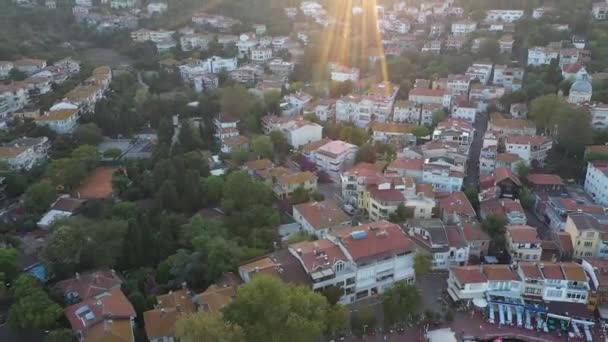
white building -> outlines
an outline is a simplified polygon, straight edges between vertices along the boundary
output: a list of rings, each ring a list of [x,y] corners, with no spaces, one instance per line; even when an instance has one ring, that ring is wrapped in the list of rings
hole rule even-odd
[[[17,86],[12,84],[6,85],[0,84],[0,117],[5,117],[6,115],[20,110],[24,107],[29,103],[29,96],[26,87],[22,86]]]
[[[553,59],[557,60],[560,52],[556,49],[548,47],[533,47],[528,49],[528,53],[527,64],[528,66],[533,65],[531,66],[549,65]]]
[[[608,164],[600,161],[587,162],[587,169],[584,186],[586,193],[590,195],[597,204],[605,206],[608,206]]]
[[[292,211],[294,220],[299,223],[303,231],[312,236],[322,239],[340,229],[351,226],[351,219],[339,206],[335,200],[331,199],[327,199],[319,202],[310,202],[294,205]]]
[[[434,164],[430,164],[425,161],[422,172],[422,182],[431,184],[435,192],[456,192],[461,190],[463,185],[464,175],[462,172],[454,171],[448,166]]]
[[[10,74],[10,72],[14,67],[14,66],[13,62],[9,61],[0,61],[0,80],[8,78]]]
[[[469,34],[473,32],[477,29],[477,23],[473,21],[466,20],[463,20],[452,23],[451,27],[451,31],[454,36],[461,36]]]
[[[467,95],[468,93],[471,81],[471,77],[468,75],[458,75],[450,74],[447,79],[446,88],[454,94],[459,95]]]
[[[416,124],[420,124],[420,118],[421,110],[419,106],[415,103],[410,101],[397,101],[394,106],[393,115],[393,121],[398,122],[402,122]]]
[[[544,136],[535,136],[515,135],[513,136],[508,136],[505,140],[506,152],[516,154],[528,165],[532,163],[539,165],[544,165],[545,160],[549,151],[552,147],[552,140]]]
[[[415,245],[403,232],[398,225],[385,221],[378,221],[341,230],[335,233],[335,240],[342,244],[345,250],[356,266],[355,286],[353,290],[353,301],[383,293],[397,282],[413,283],[415,279],[414,264],[415,252]]]
[[[454,119],[450,118],[439,123],[433,132],[433,141],[452,142],[456,142],[461,145],[469,146],[473,140],[474,132],[474,127],[467,121],[460,119]]]
[[[524,10],[503,10],[495,9],[493,10],[488,10],[487,12],[486,21],[495,21],[510,22],[514,22],[520,20],[524,15]]]
[[[134,0],[110,0],[110,7],[116,9],[121,9],[132,8],[136,7],[138,1]]]
[[[182,35],[180,38],[180,44],[183,51],[203,50],[207,49],[209,43],[212,41],[213,37],[209,35],[205,34],[200,34],[194,33],[192,34]]]
[[[467,121],[473,123],[475,122],[478,111],[478,103],[464,99],[456,103],[452,108],[451,117],[453,118],[466,120]]]
[[[475,299],[486,299],[486,292],[490,291],[495,293],[499,292],[520,294],[522,288],[521,279],[517,273],[512,269],[510,265],[485,265],[481,266],[458,266],[450,268],[447,282],[448,288],[448,293],[455,302],[469,302]]]
[[[331,77],[331,81],[342,82],[348,81],[355,82],[359,80],[359,69],[340,65],[332,64],[330,67]]]
[[[35,123],[40,126],[46,125],[47,126],[54,131],[61,134],[68,134],[73,132],[77,125],[77,122],[80,116],[80,112],[77,106],[68,104],[64,104],[60,107],[53,106],[50,111],[43,114],[35,119]]]
[[[318,169],[327,173],[332,180],[339,181],[341,173],[349,168],[353,165],[358,147],[355,145],[344,142],[343,141],[335,140],[324,145],[313,151],[314,161]]]
[[[286,136],[289,143],[292,147],[297,148],[309,143],[321,140],[322,136],[323,126],[318,124],[305,121],[295,121],[286,131]]]
[[[541,260],[542,249],[541,245],[541,241],[538,235],[536,228],[524,225],[518,226],[508,226],[506,234],[507,248],[512,260],[519,261],[537,261]]]
[[[273,74],[281,76],[288,76],[293,72],[294,68],[294,63],[292,62],[281,60],[283,59],[276,58],[267,63],[268,68]]]
[[[15,139],[9,143],[0,145],[0,160],[6,162],[11,169],[18,170],[29,170],[34,166],[46,160],[50,143],[47,137],[33,138],[24,138]]]
[[[263,64],[272,59],[273,53],[272,49],[270,48],[254,48],[250,50],[250,52],[251,58],[250,58],[253,63]]]
[[[475,80],[475,79],[479,80],[482,85],[488,84],[489,83],[493,68],[493,64],[489,63],[475,63],[468,67],[465,73],[471,80]]]
[[[593,2],[592,13],[593,17],[598,20],[604,20],[608,18],[608,3],[604,2],[595,2],[594,4]]]
[[[131,37],[133,41],[142,43],[147,41],[151,41],[155,43],[159,43],[164,41],[171,40],[175,31],[163,30],[155,30],[142,29],[131,32]]]
[[[585,79],[577,81],[573,83],[570,89],[567,101],[569,103],[577,105],[587,103],[591,101],[592,93],[592,86],[590,82]]]
[[[450,226],[446,227],[440,219],[409,219],[406,224],[406,228],[410,237],[422,248],[430,252],[432,259],[431,270],[447,270],[451,267],[456,266],[464,266],[468,263],[469,255],[469,247],[465,242],[456,226]]]
[[[147,8],[148,14],[154,15],[152,14],[161,14],[167,11],[168,7],[169,6],[165,3],[161,2],[152,2],[147,5]]]
[[[599,103],[601,104],[596,104],[592,105],[590,109],[591,115],[591,125],[593,129],[599,130],[603,130],[608,129],[608,104]]]
[[[408,96],[408,100],[418,104],[433,104],[444,105],[444,96],[447,92],[443,89],[431,89],[419,88],[415,88],[410,91]]]

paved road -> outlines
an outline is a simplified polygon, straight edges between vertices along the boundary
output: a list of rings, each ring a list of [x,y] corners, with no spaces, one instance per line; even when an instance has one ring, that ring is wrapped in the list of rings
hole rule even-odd
[[[464,188],[473,187],[477,188],[479,184],[479,158],[483,143],[483,137],[487,128],[488,120],[488,113],[480,113],[478,116],[474,124],[475,132],[474,138],[469,151],[469,158],[467,164],[467,169],[464,181]]]

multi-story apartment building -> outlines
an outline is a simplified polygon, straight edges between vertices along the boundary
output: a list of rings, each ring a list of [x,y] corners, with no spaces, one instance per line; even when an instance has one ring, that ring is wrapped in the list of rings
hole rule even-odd
[[[591,124],[593,129],[600,130],[604,130],[608,129],[608,104],[601,103],[597,104],[593,104],[590,109],[591,113]]]
[[[507,227],[506,237],[508,250],[511,256],[512,260],[523,261],[535,261],[540,260],[542,252],[541,241],[538,235],[536,228],[533,227],[520,225],[521,226],[511,226]]]
[[[478,106],[477,102],[473,101],[469,101],[469,100],[465,98],[455,104],[452,108],[451,117],[453,118],[466,120],[467,121],[473,123],[475,122],[478,111]]]
[[[532,66],[549,65],[553,59],[557,60],[559,56],[559,51],[556,49],[548,47],[533,47],[528,49],[528,54],[527,65]]]
[[[192,34],[182,35],[180,38],[180,45],[182,50],[184,51],[203,50],[207,49],[209,43],[213,40],[213,36],[206,34],[200,34],[194,33]]]
[[[297,121],[292,121],[290,125],[283,130],[287,138],[288,143],[294,148],[298,148],[304,145],[313,142],[322,140],[322,134],[323,128],[321,125],[303,120],[299,120]]]
[[[587,169],[584,186],[585,191],[591,196],[596,203],[604,206],[608,206],[608,163],[597,161],[587,162]]]
[[[20,110],[24,107],[29,103],[29,94],[25,86],[19,86],[12,84],[6,85],[0,84],[0,117],[4,117],[9,114]]]
[[[524,10],[512,10],[494,9],[487,11],[487,15],[485,20],[490,22],[494,21],[513,22],[520,20],[524,15]]]
[[[467,35],[473,32],[477,29],[477,23],[473,21],[467,20],[463,20],[452,23],[451,27],[451,31],[454,36],[462,36]]]
[[[358,164],[342,173],[341,178],[342,198],[348,203],[357,207],[361,207],[362,193],[367,189],[368,180],[373,181],[381,178],[384,176],[383,171],[383,165],[379,164],[359,163]]]
[[[523,286],[522,297],[537,301],[579,303],[587,303],[590,286],[583,266],[575,263],[529,262],[520,262],[517,267],[517,271],[522,280]]]
[[[453,119],[451,118],[439,123],[433,132],[433,141],[452,142],[456,142],[461,145],[469,146],[473,140],[474,132],[474,127],[467,121],[460,119]]]
[[[493,68],[493,64],[489,63],[483,63],[477,62],[468,67],[465,74],[470,80],[478,80],[483,86],[489,83],[492,73]]]
[[[486,292],[501,293],[520,293],[522,286],[520,277],[510,265],[485,265],[481,266],[458,266],[449,268],[449,275],[447,281],[447,287],[448,293],[453,300],[457,302],[470,302],[475,299],[486,299]]]
[[[335,240],[342,244],[356,267],[356,273],[354,295],[353,301],[383,293],[397,282],[404,282],[413,283],[415,278],[414,265],[415,249],[414,244],[403,232],[398,225],[385,221],[379,221],[340,230],[335,235]]]
[[[6,162],[11,169],[18,170],[28,170],[40,163],[46,160],[48,151],[50,144],[47,137],[31,138],[22,137],[0,146],[0,160]]]
[[[360,72],[358,68],[343,66],[344,65],[330,64],[330,72],[331,76],[330,77],[332,81],[340,82],[344,82],[348,81],[353,82],[357,82],[359,79],[359,74]]]
[[[47,126],[54,131],[61,134],[67,134],[72,133],[77,126],[77,122],[80,116],[80,112],[77,107],[69,104],[67,104],[63,107],[59,107],[51,108],[51,110],[36,118],[34,122],[40,126]]]
[[[338,230],[342,229],[351,225],[351,219],[338,205],[333,199],[327,199],[320,202],[309,202],[293,206],[293,219],[302,226],[303,231],[313,236],[320,238],[326,238],[329,234],[333,234]]]
[[[570,235],[574,248],[573,258],[579,258],[608,257],[608,221],[605,216],[589,214],[590,213],[573,213],[568,216],[564,229]]]
[[[420,114],[421,110],[419,106],[415,103],[410,101],[397,101],[394,106],[393,117],[393,121],[398,122],[403,122],[415,124],[420,124]]]
[[[467,264],[469,257],[469,247],[464,240],[456,226],[445,226],[443,222],[439,219],[411,219],[407,221],[405,228],[411,238],[415,241],[417,245],[431,253],[432,257],[432,264],[431,268],[434,270],[446,270],[450,267],[455,266],[463,266]]]
[[[284,173],[277,176],[272,180],[272,189],[276,196],[281,199],[286,199],[292,196],[295,191],[300,188],[309,191],[316,191],[317,187],[317,181],[318,177],[313,173],[308,171],[303,172],[297,172],[293,173],[289,172]]]
[[[548,153],[552,146],[553,141],[549,138],[544,136],[529,136],[516,135],[512,136],[508,136],[505,140],[506,152],[517,154],[526,164],[531,165],[529,164],[544,165]]]
[[[436,192],[456,192],[461,190],[464,178],[464,173],[450,170],[451,167],[434,164],[424,163],[422,173],[422,182],[431,184]]]
[[[267,62],[272,59],[273,55],[273,50],[270,48],[258,47],[260,48],[254,48],[250,49],[250,58],[253,63],[262,64],[266,63]]]
[[[313,153],[315,163],[318,169],[327,173],[332,180],[339,181],[341,173],[345,170],[349,169],[353,165],[358,146],[341,141],[336,140],[328,143],[316,149]]]
[[[14,68],[14,66],[13,62],[9,61],[0,61],[0,80],[2,80],[8,78],[12,69]]]

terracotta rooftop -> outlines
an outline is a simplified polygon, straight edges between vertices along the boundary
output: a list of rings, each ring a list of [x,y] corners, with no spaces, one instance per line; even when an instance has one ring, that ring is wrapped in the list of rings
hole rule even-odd
[[[469,242],[474,241],[489,241],[490,237],[487,234],[482,228],[480,223],[476,220],[467,219],[469,220],[462,220],[461,223],[463,235],[464,239]]]
[[[541,241],[538,235],[537,229],[530,226],[520,225],[518,226],[511,226],[507,227],[507,231],[511,238],[514,243],[540,243]]]
[[[435,198],[435,194],[433,186],[429,183],[416,183],[416,194],[421,194],[426,197],[431,198]]]
[[[515,183],[516,185],[520,186],[522,185],[521,181],[518,176],[514,174],[510,168],[504,167],[497,167],[495,170],[495,184],[497,184],[505,180],[509,179]]]
[[[224,307],[229,304],[236,295],[237,290],[236,286],[219,286],[214,284],[210,286],[203,292],[195,296],[195,300],[198,305],[203,311],[208,312],[216,312]]]
[[[110,270],[104,270],[100,271],[94,271],[81,274],[77,273],[75,277],[58,282],[53,288],[65,296],[67,293],[76,293],[82,301],[83,300],[93,297],[115,288],[120,288],[123,281],[116,273]]]
[[[380,190],[374,186],[368,186],[368,190],[371,197],[377,200],[384,202],[401,202],[405,201],[405,196],[399,190],[393,189]]]
[[[555,263],[543,263],[538,265],[545,279],[564,280],[565,278],[561,268],[559,264]]]
[[[192,296],[189,290],[182,289],[175,291],[171,291],[166,294],[161,295],[157,297],[158,307],[167,309],[174,308],[179,308],[185,312],[195,312],[195,307],[192,300]]]
[[[127,342],[135,342],[131,321],[126,319],[122,319],[120,320],[105,320],[104,322],[95,325],[88,329],[84,338],[84,342],[95,341]]]
[[[574,249],[571,237],[569,233],[565,232],[558,232],[557,235],[558,241],[559,239],[559,244],[563,252],[569,253],[573,253]]]
[[[364,177],[368,176],[377,175],[377,176],[382,175],[383,170],[386,165],[385,163],[370,163],[360,162],[345,172],[346,174],[355,175],[360,177]]]
[[[78,109],[61,109],[63,110],[58,110],[54,111],[46,112],[42,115],[39,116],[35,118],[35,121],[43,122],[46,121],[58,121],[65,120],[71,117],[76,116],[78,115],[79,111]]]
[[[416,125],[397,123],[388,123],[374,122],[371,126],[372,131],[384,132],[393,133],[403,133],[401,134],[411,133],[416,126]]]
[[[586,278],[585,272],[582,266],[576,263],[571,262],[569,263],[562,263],[561,266],[566,280],[573,281],[577,281],[582,282],[587,281],[587,276]]]
[[[380,259],[389,255],[412,252],[415,248],[414,243],[406,236],[398,225],[383,220],[341,230],[335,233],[336,237],[340,238],[344,246],[355,262],[363,262],[376,259]]]
[[[518,154],[512,153],[498,153],[495,160],[507,163],[513,163],[521,159]]]
[[[307,171],[303,172],[300,172],[284,174],[279,176],[277,180],[279,184],[287,185],[294,184],[301,184],[307,181],[316,181],[317,177],[314,173]]]
[[[544,278],[543,277],[537,263],[525,262],[521,262],[517,265],[522,271],[523,274],[525,278],[540,279]]]
[[[91,327],[109,318],[113,320],[122,319],[128,320],[132,317],[136,317],[136,312],[129,301],[119,288],[115,288],[108,291],[89,298],[77,304],[69,306],[64,310],[65,314],[71,325],[73,330],[78,331],[86,331]]]
[[[295,205],[293,208],[298,211],[307,222],[315,229],[322,229],[337,226],[351,221],[350,217],[342,210],[334,200],[328,199],[320,202],[311,202]]]
[[[513,271],[509,265],[484,265],[483,268],[484,273],[489,281],[506,281],[510,280],[512,281],[516,281],[520,280],[519,276]]]
[[[294,252],[299,255],[299,257],[302,261],[304,267],[309,274],[322,269],[332,268],[337,261],[343,261],[347,263],[348,259],[344,254],[338,245],[329,240],[318,240],[316,241],[306,241],[290,245],[289,248]]]
[[[476,213],[471,204],[464,193],[465,192],[454,192],[439,199],[439,206],[441,210],[445,211],[450,214],[458,214],[463,216],[472,217],[476,217]]]
[[[266,159],[259,159],[257,160],[249,161],[244,164],[244,167],[250,170],[255,171],[261,170],[268,169],[272,168],[274,165],[270,160]]]
[[[411,170],[422,171],[423,166],[424,164],[424,160],[422,159],[415,159],[399,158],[394,160],[389,164],[388,169],[407,170]]]
[[[453,273],[458,282],[463,285],[465,284],[482,283],[486,283],[487,279],[486,275],[485,275],[481,266],[459,266],[457,267],[453,267],[450,269]]]
[[[564,183],[560,176],[553,174],[531,174],[529,175],[528,175],[527,179],[531,184],[536,185],[564,185]]]
[[[179,316],[183,313],[174,309],[167,310],[165,309],[154,309],[143,312],[146,334],[149,340],[153,340],[159,338],[167,336],[175,336],[175,325]]]

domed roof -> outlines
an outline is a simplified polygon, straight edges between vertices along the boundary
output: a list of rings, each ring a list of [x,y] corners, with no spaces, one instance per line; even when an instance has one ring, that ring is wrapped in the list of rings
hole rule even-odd
[[[592,86],[590,82],[586,80],[578,80],[572,84],[571,89],[570,87],[570,92],[588,93],[592,93]]]

